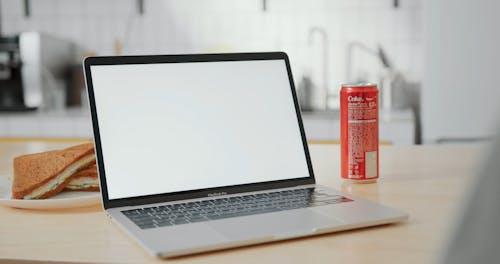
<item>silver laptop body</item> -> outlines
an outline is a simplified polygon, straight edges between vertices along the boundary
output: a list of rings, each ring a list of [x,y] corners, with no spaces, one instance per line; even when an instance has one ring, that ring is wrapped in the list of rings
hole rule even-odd
[[[94,133],[95,146],[103,204],[106,214],[150,253],[159,257],[171,257],[201,252],[402,221],[408,217],[406,213],[341,193],[323,186],[316,185],[287,55],[281,52],[261,53],[96,57],[87,58],[84,62]]]

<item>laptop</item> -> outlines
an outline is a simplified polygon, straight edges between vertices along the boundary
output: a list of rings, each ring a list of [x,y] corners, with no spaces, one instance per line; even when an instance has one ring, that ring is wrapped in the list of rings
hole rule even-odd
[[[84,65],[89,98],[102,199],[105,213],[152,255],[163,258],[350,229],[397,222],[408,218],[406,213],[339,192],[316,184],[288,57],[282,52],[261,53],[92,57],[85,58]]]

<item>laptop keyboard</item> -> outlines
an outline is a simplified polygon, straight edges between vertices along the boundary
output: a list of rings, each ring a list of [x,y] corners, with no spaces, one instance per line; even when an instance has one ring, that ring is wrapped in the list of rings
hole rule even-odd
[[[310,207],[346,202],[352,200],[339,195],[332,195],[313,188],[307,188],[246,195],[191,202],[165,205],[122,211],[124,215],[136,224],[142,229],[176,225],[221,219],[233,217],[243,216]]]

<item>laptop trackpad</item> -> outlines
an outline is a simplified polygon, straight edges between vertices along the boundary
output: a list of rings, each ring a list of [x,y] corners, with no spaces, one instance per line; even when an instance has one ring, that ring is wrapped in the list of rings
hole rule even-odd
[[[231,218],[215,221],[207,222],[210,226],[230,239],[244,240],[262,237],[273,237],[278,238],[306,234],[310,234],[314,233],[316,229],[335,226],[342,223],[338,221],[307,209],[301,210],[282,211],[275,213],[261,214],[243,217]]]

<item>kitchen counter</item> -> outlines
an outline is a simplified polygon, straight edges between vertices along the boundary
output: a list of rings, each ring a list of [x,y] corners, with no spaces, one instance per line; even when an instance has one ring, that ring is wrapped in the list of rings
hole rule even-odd
[[[481,152],[478,146],[381,146],[380,151],[380,168],[381,178],[375,184],[349,184],[342,181],[339,175],[339,146],[331,144],[311,144],[310,149],[313,166],[318,183],[329,186],[347,193],[402,210],[409,213],[409,219],[401,223],[341,232],[207,253],[172,259],[167,263],[327,263],[434,263],[441,252],[456,219],[456,214],[466,195],[466,191],[476,173],[476,164]],[[45,262],[122,263],[158,263],[167,262],[150,256],[134,241],[118,228],[103,212],[101,204],[89,207],[64,210],[26,210],[0,206],[0,262],[25,263],[36,260]],[[0,142],[0,178],[9,175],[13,157],[31,151],[38,151],[64,147],[78,142],[23,141],[19,142]]]
[[[33,138],[92,138],[92,126],[89,109],[75,108],[73,109],[67,109],[47,111],[40,111],[16,113],[0,113],[0,137]],[[381,111],[379,126],[380,141],[396,145],[413,145],[415,124],[413,114],[410,110],[399,110],[397,111]],[[339,111],[316,111],[314,112],[303,112],[302,114],[306,135],[309,141],[319,141],[338,142],[340,137]]]
[[[92,125],[89,110],[84,108],[71,108],[67,109],[44,111],[41,110],[29,112],[0,112],[0,137],[18,137],[35,138],[92,138]]]
[[[413,113],[411,110],[394,110],[392,111],[380,111],[379,116],[379,138],[382,143],[385,143],[397,145],[410,145],[414,144],[415,130],[415,121]],[[330,142],[338,142],[340,138],[340,115],[339,111],[315,111],[311,112],[303,112],[302,114],[306,135],[309,141]]]
[[[383,122],[413,121],[413,114],[411,110],[400,110],[386,111],[382,110],[379,114],[380,121]],[[328,118],[336,120],[340,120],[340,110],[330,110],[328,111],[303,111],[302,116],[309,119],[320,118]]]

